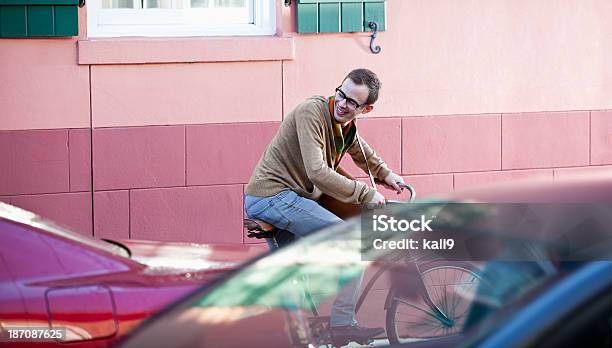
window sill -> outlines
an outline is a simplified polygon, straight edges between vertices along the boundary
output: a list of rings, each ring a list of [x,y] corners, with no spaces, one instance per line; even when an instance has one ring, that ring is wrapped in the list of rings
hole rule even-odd
[[[284,37],[270,36],[268,37],[223,37],[159,38],[129,38],[91,39],[78,41],[78,64],[83,65],[116,64],[182,63],[207,62],[269,61],[293,60],[295,55],[294,41],[292,37]]]

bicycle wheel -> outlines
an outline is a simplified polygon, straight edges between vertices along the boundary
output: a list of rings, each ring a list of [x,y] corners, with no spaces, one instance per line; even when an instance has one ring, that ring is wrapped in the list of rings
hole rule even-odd
[[[395,344],[452,335],[460,332],[463,328],[473,298],[481,278],[481,274],[478,268],[472,264],[467,262],[437,260],[418,265],[420,270],[427,294],[434,305],[438,307],[440,312],[427,303],[424,297],[405,299],[395,295],[392,290],[389,295],[391,300],[386,312],[386,329],[390,343]]]

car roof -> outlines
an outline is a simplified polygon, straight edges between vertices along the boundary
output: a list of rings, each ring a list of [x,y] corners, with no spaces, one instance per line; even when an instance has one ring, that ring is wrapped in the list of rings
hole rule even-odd
[[[564,203],[585,203],[612,202],[612,175],[598,174],[588,174],[573,177],[560,181],[553,182],[536,179],[481,185],[457,191],[440,197],[452,200],[465,200],[496,203],[545,203],[549,202]]]
[[[434,198],[427,197],[418,201],[428,203],[455,201],[460,202],[469,202],[532,203],[560,202],[573,203],[612,202],[612,177],[602,177],[586,176],[562,182],[552,183],[546,183],[539,181],[529,181],[483,186],[455,192]],[[152,328],[152,324],[160,318],[170,315],[190,306],[211,291],[215,286],[224,282],[243,269],[259,262],[265,256],[261,256],[250,261],[238,269],[226,274],[212,283],[202,287],[151,318],[143,325],[138,328],[133,332],[132,337],[140,335]],[[352,224],[347,224],[341,228],[351,229],[358,225],[357,220],[353,220]],[[430,342],[422,345],[428,347]],[[314,237],[320,233],[315,233],[312,237]]]

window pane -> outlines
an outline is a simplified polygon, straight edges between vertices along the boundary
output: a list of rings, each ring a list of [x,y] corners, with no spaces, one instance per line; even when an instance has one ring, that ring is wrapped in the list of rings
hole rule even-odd
[[[134,0],[102,0],[102,7],[103,9],[124,8],[135,8],[134,4]]]
[[[208,8],[209,6],[209,1],[207,0],[191,0],[191,7],[194,8]]]
[[[164,8],[168,9],[172,8],[172,0],[146,0],[146,8]]]
[[[235,7],[241,8],[246,7],[246,0],[214,0],[214,7],[232,7],[237,8]]]

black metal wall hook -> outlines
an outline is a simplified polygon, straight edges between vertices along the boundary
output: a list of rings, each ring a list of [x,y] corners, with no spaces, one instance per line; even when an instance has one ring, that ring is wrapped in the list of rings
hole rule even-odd
[[[374,40],[376,39],[378,30],[378,23],[374,21],[369,21],[368,26],[373,32],[371,36],[370,47],[371,52],[374,54],[379,54],[381,51],[381,47],[378,45],[374,46]]]

